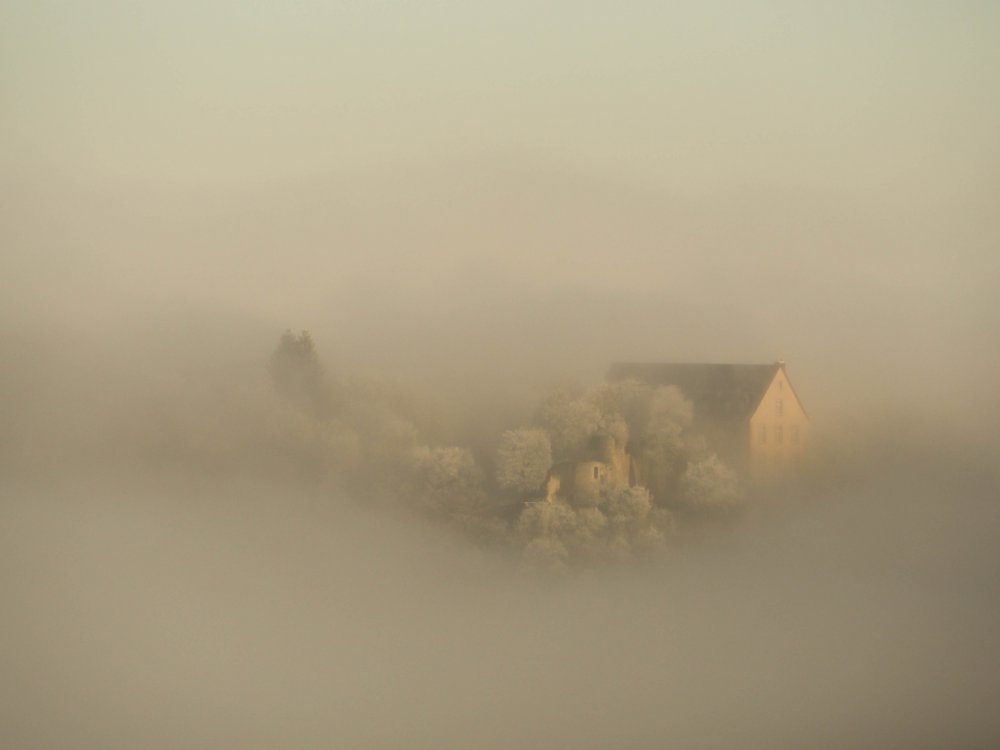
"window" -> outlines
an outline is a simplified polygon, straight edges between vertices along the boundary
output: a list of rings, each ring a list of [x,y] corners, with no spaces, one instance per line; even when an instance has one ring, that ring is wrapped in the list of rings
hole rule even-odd
[[[778,445],[783,443],[783,425],[775,425],[775,441]]]
[[[777,399],[775,403],[775,410],[776,416],[780,417],[783,416],[783,399]]]
[[[791,425],[791,442],[796,444],[800,442],[800,434],[798,425]]]
[[[766,425],[760,425],[758,432],[758,442],[761,444],[765,444],[767,441],[767,430]]]
[[[595,479],[599,479],[600,475],[599,470],[600,472],[599,467],[595,465],[593,468],[593,478]]]
[[[778,383],[777,383],[779,391],[783,389],[783,382],[782,380],[778,380]]]

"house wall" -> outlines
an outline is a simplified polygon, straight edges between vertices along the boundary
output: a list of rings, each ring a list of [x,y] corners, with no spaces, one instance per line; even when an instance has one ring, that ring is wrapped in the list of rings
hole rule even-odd
[[[618,486],[628,486],[630,482],[631,461],[625,449],[625,445],[619,445],[616,441],[612,449],[611,454],[607,460],[609,470],[608,481]]]
[[[559,498],[577,505],[594,505],[599,502],[602,489],[610,487],[629,486],[632,463],[623,446],[618,445],[614,439],[610,439],[591,454],[589,460],[560,462],[552,468],[546,481],[546,498],[551,501]]]
[[[599,499],[601,487],[613,480],[612,476],[613,472],[611,466],[607,463],[599,461],[583,461],[576,465],[574,481],[574,501],[579,504],[596,504]]]
[[[756,479],[764,479],[786,468],[802,454],[808,442],[809,424],[808,418],[782,367],[776,373],[749,423],[750,466],[752,476]]]

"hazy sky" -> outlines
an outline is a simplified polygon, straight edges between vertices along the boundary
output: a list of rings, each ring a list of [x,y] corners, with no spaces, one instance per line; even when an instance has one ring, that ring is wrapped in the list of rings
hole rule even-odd
[[[57,2],[10,0],[0,10],[0,157],[4,249],[0,269],[13,284],[5,304],[21,316],[57,315],[92,330],[156,305],[252,318],[269,331],[310,327],[324,346],[369,366],[409,373],[428,361],[466,368],[598,373],[612,359],[788,360],[806,392],[838,404],[902,392],[911,403],[967,362],[948,398],[978,413],[1000,359],[994,289],[1000,276],[1000,95],[1000,5],[988,2],[731,3],[449,2]]]
[[[627,177],[641,177],[688,191],[766,185],[844,188],[874,194],[890,191],[928,200],[955,199],[997,167],[1000,99],[995,95],[1000,58],[1000,8],[989,2],[769,3],[405,2],[55,2],[10,0],[0,12],[4,163],[8,169],[81,177],[230,181],[319,174],[348,167],[455,158],[483,150],[520,148],[562,156]]]

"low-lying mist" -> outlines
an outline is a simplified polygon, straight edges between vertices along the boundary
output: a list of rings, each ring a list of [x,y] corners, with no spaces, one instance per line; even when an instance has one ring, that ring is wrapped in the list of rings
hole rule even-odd
[[[0,591],[3,603],[0,744],[14,748],[337,747],[993,747],[1000,733],[989,699],[1000,686],[999,552],[996,404],[992,242],[996,235],[980,204],[918,212],[814,192],[693,197],[570,170],[480,163],[241,191],[81,189],[6,184],[0,308]],[[615,508],[550,515],[522,509],[523,496],[497,485],[499,444],[511,430],[529,442],[547,398],[613,432],[622,426],[593,408],[607,400],[603,376],[613,360],[769,362],[783,356],[811,419],[812,446],[804,470],[785,486],[744,494],[736,513],[703,525],[626,493]],[[272,360],[283,329],[311,329],[322,388],[277,393]],[[683,460],[714,466],[687,425],[681,400],[665,423]]]
[[[558,569],[526,565],[518,545],[450,521],[374,473],[374,493],[322,470],[323,462],[358,446],[317,438],[308,420],[290,419],[267,374],[274,339],[248,335],[246,348],[225,354],[141,344],[108,348],[86,340],[46,346],[28,337],[8,337],[24,356],[8,372],[24,398],[10,402],[0,523],[2,531],[2,735],[9,747],[60,748],[345,746],[349,747],[872,747],[993,747],[1000,733],[991,698],[1000,688],[1000,606],[996,603],[1000,518],[996,474],[981,436],[914,416],[819,431],[812,464],[794,481],[748,501],[744,512],[724,523],[682,528],[655,556],[597,558]],[[531,400],[479,404],[478,411],[380,379],[339,393],[386,400],[422,426],[420,440],[472,442],[532,418]],[[352,407],[342,402],[325,405],[336,417]]]
[[[1000,747],[1000,389],[1000,211],[1000,3],[578,2],[4,2],[0,19],[0,750],[341,749],[993,750]],[[698,383],[613,376],[612,363],[756,364],[696,371],[767,374],[783,395],[726,391],[712,409]],[[752,422],[759,451],[747,457],[745,405],[755,399],[774,420]],[[800,462],[755,482],[794,454]]]
[[[987,477],[950,477],[949,465],[899,464],[891,472],[764,510],[738,526],[678,547],[653,563],[554,579],[526,572],[497,551],[484,551],[433,525],[326,493],[236,480],[199,480],[182,475],[5,485],[3,509],[3,734],[8,747],[58,748],[339,746],[346,747],[824,747],[993,747],[1000,731],[992,699],[997,693],[1000,608],[996,602],[1000,508]]]

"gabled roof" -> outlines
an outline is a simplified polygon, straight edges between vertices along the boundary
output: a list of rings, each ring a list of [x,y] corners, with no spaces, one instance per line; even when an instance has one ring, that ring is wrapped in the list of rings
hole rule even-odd
[[[762,365],[748,364],[643,363],[614,363],[608,373],[608,380],[635,379],[652,386],[675,385],[693,404],[696,418],[714,422],[731,424],[748,422],[777,372],[784,368],[782,363]]]

